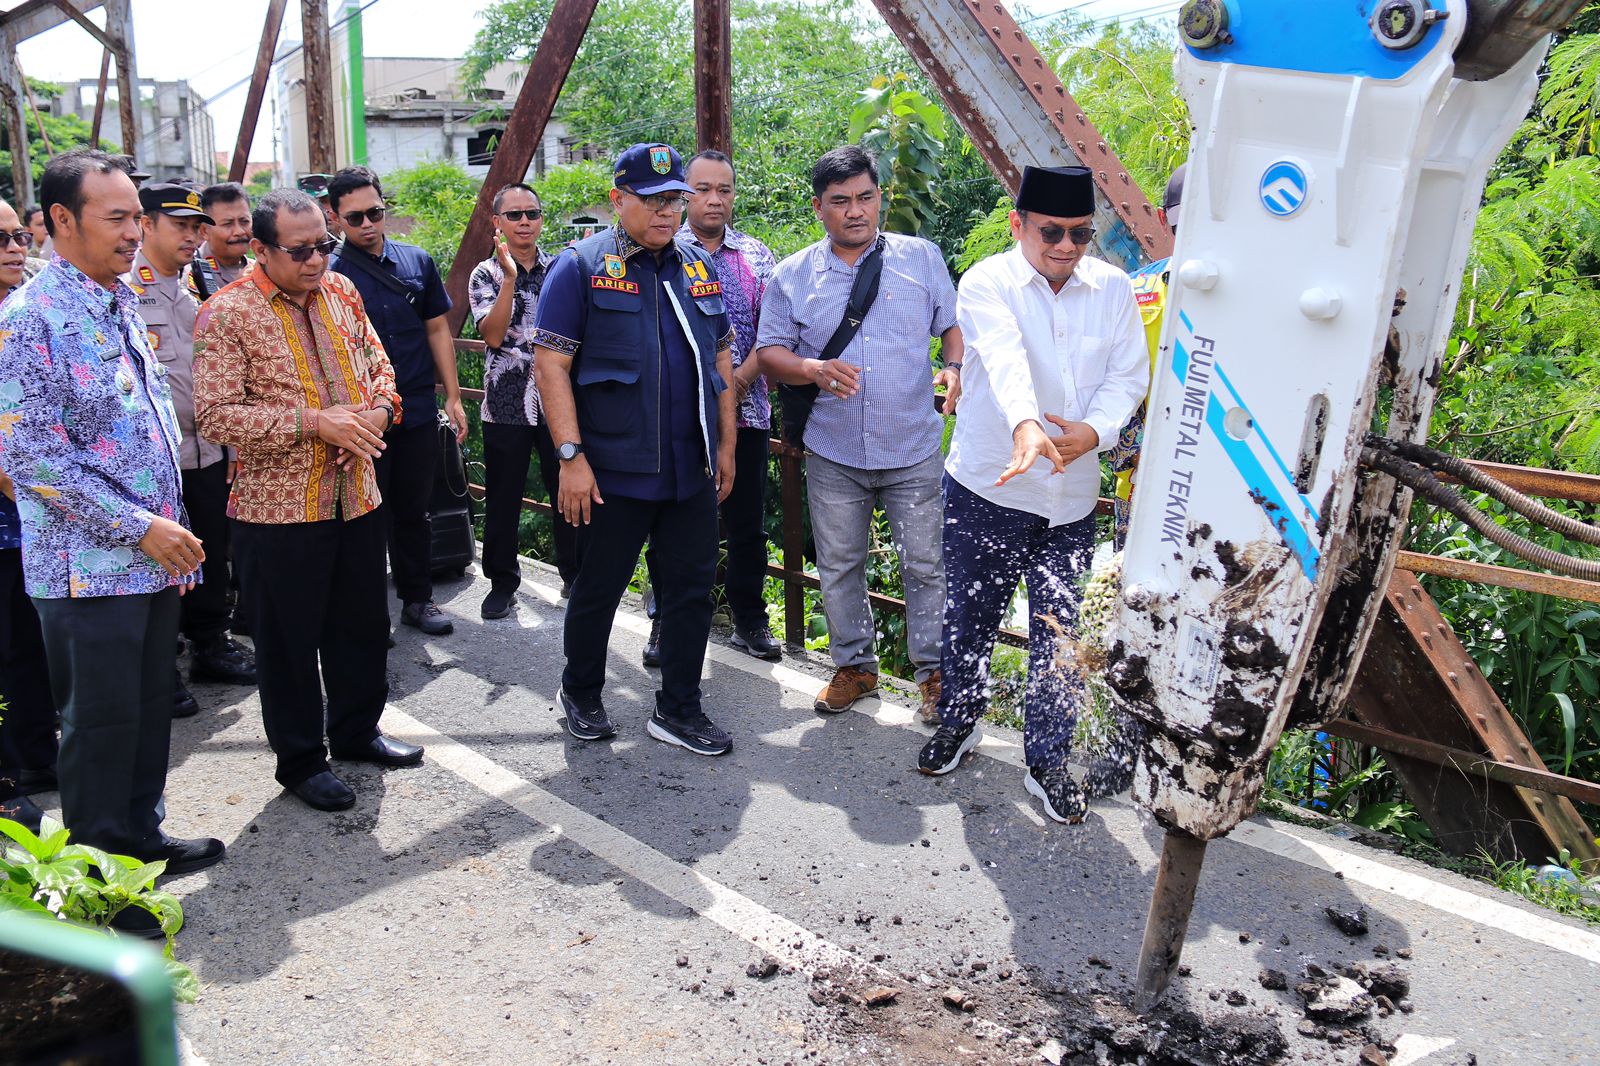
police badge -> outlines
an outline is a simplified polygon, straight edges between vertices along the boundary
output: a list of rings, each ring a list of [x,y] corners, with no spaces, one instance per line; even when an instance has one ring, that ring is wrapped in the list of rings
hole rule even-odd
[[[662,175],[668,174],[671,170],[671,151],[669,147],[663,145],[650,148],[650,162],[653,170]]]
[[[612,278],[619,279],[624,277],[626,270],[626,264],[620,255],[608,253],[604,255],[604,266],[607,275]]]

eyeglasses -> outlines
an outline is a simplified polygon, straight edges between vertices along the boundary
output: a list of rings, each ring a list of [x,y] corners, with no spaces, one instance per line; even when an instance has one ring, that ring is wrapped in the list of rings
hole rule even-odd
[[[668,208],[677,211],[683,211],[690,199],[686,195],[678,194],[670,196],[663,194],[641,195],[628,190],[629,194],[642,201],[645,206],[653,213],[659,213]]]
[[[331,255],[338,246],[338,241],[330,236],[311,244],[291,249],[275,244],[271,246],[287,255],[296,263],[306,263],[314,254],[326,257]]]
[[[0,232],[0,249],[8,245],[8,244],[26,248],[32,245],[32,234],[30,230],[24,228],[9,232]]]
[[[526,210],[508,210],[499,213],[500,217],[512,222],[518,222],[525,218],[531,221],[540,220],[543,216],[542,209],[528,209]]]
[[[1052,246],[1059,244],[1069,236],[1075,245],[1087,245],[1092,241],[1097,232],[1092,226],[1083,226],[1067,228],[1056,225],[1040,225],[1035,222],[1035,226],[1045,245]]]
[[[354,211],[345,213],[341,216],[346,225],[352,227],[360,226],[364,220],[374,223],[384,220],[386,213],[386,207],[378,206],[362,211]]]

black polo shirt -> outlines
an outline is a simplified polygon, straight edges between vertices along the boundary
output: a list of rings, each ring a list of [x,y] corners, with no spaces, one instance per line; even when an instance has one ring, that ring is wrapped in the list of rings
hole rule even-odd
[[[425,325],[427,320],[443,315],[453,306],[432,258],[418,246],[386,239],[376,266],[396,278],[407,291],[403,296],[361,267],[345,262],[346,256],[358,256],[366,253],[342,245],[330,268],[348,277],[358,289],[368,314],[394,368],[407,428],[434,425],[436,371]]]

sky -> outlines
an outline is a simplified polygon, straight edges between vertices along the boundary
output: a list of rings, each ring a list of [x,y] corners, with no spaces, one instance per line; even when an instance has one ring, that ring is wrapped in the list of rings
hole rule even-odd
[[[210,0],[227,11],[225,16],[204,15],[193,0],[133,0],[136,68],[141,77],[168,80],[186,79],[205,98],[214,123],[216,149],[230,152],[237,138],[246,92],[268,0]],[[493,0],[375,0],[362,16],[367,56],[463,56],[480,24],[479,13]],[[83,30],[71,22],[20,44],[19,60],[27,76],[50,81],[73,81],[98,77],[101,47]],[[1168,15],[1179,7],[1177,0],[1035,0],[1022,6],[1012,0],[1013,12],[1042,15],[1070,9],[1095,18]],[[264,105],[249,159],[269,160],[272,156],[269,104]],[[288,3],[280,40],[300,40],[299,3]],[[338,20],[345,0],[329,0],[330,21]],[[89,17],[104,22],[97,12]]]

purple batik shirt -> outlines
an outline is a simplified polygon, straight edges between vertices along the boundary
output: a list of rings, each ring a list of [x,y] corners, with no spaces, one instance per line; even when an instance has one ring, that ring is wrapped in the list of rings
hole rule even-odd
[[[776,266],[776,257],[762,242],[731,227],[726,227],[722,245],[711,253],[686,222],[675,236],[708,252],[722,284],[724,303],[734,334],[733,365],[736,370],[747,358],[755,347],[761,302],[768,282]],[[738,427],[769,430],[771,426],[771,408],[768,382],[763,375],[757,379],[738,409]]]

